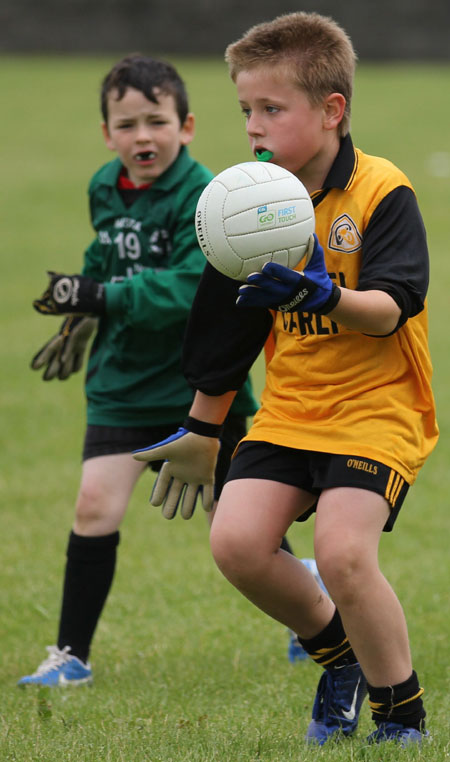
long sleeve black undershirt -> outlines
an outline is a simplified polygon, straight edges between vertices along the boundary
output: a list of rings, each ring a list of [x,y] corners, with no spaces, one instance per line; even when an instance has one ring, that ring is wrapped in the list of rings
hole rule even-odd
[[[272,315],[266,308],[247,308],[237,307],[235,303],[241,283],[225,276],[217,271],[208,263],[200,281],[187,326],[183,354],[183,369],[188,382],[196,389],[213,396],[220,395],[228,391],[239,389],[245,381],[251,367],[261,351],[272,327]]]

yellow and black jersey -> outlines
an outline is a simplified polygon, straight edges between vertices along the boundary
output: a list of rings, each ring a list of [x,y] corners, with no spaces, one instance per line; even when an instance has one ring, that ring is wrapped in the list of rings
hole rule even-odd
[[[338,286],[361,290],[378,289],[388,292],[400,307],[401,315],[396,331],[385,337],[368,336],[346,329],[325,316],[299,312],[271,314],[268,310],[235,307],[238,284],[207,266],[194,303],[185,344],[185,374],[192,385],[212,396],[237,388],[269,335],[272,343],[260,409],[246,438],[301,449],[364,457],[382,462],[399,472],[410,485],[438,437],[431,383],[431,364],[428,350],[426,296],[428,281],[428,255],[424,228],[411,183],[401,171],[385,159],[369,156],[355,148],[347,135],[322,189],[312,195],[315,208],[317,236],[324,250],[328,273]]]

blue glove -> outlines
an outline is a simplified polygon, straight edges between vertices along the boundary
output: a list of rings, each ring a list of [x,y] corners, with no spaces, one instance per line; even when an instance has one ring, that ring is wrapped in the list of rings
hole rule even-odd
[[[341,295],[340,289],[332,282],[326,270],[323,250],[318,241],[314,234],[314,246],[312,255],[303,272],[296,271],[273,262],[266,263],[260,273],[253,273],[248,276],[247,283],[239,288],[239,295],[236,303],[240,306],[249,307],[264,307],[284,312],[300,311],[327,314],[337,305]]]
[[[163,516],[167,519],[173,519],[181,502],[181,518],[190,519],[195,509],[197,498],[200,494],[204,509],[209,512],[213,509],[215,468],[220,445],[219,437],[223,427],[198,421],[188,416],[184,426],[179,428],[177,432],[161,442],[133,452],[135,460],[148,462],[166,459],[157,477],[149,503],[155,506],[162,506]]]

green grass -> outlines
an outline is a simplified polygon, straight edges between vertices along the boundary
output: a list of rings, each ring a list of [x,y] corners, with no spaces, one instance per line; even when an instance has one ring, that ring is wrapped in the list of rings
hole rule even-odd
[[[82,377],[46,384],[28,369],[29,359],[59,321],[38,317],[31,309],[31,299],[44,287],[46,268],[79,269],[82,251],[92,237],[87,216],[86,186],[92,172],[111,156],[103,145],[99,128],[98,83],[113,59],[2,58],[3,129],[1,326],[2,410],[2,467],[0,476],[2,557],[0,568],[1,652],[0,760],[63,762],[213,762],[277,762],[327,760],[444,760],[450,757],[448,714],[448,475],[450,427],[448,325],[450,171],[448,167],[449,66],[361,66],[357,77],[352,132],[355,142],[368,152],[387,156],[404,169],[415,185],[428,230],[432,267],[430,294],[430,339],[435,369],[434,383],[442,437],[410,493],[393,535],[383,537],[380,553],[383,569],[400,597],[408,618],[415,666],[426,689],[426,705],[433,742],[420,750],[368,749],[363,742],[372,725],[366,704],[357,737],[334,749],[307,749],[302,742],[319,673],[313,664],[289,665],[286,658],[287,637],[282,627],[251,607],[218,573],[209,553],[206,523],[199,510],[191,522],[163,522],[158,510],[147,507],[152,478],[145,476],[135,492],[124,524],[115,584],[97,632],[92,655],[96,681],[91,689],[56,691],[21,691],[14,686],[19,677],[37,665],[44,655],[43,647],[55,641],[65,549],[79,477],[79,454],[84,425]],[[199,125],[192,153],[215,171],[250,157],[234,90],[221,61],[177,61],[185,77]],[[295,526],[289,535],[298,556],[311,555],[313,526]],[[261,364],[255,370],[255,386],[261,387]]]

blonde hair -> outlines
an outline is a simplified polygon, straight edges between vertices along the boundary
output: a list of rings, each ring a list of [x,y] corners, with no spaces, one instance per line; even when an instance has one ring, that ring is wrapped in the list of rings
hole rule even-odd
[[[344,137],[349,130],[354,73],[357,57],[350,39],[344,30],[331,18],[314,13],[298,12],[278,16],[273,21],[261,23],[252,27],[238,40],[227,47],[225,53],[225,59],[228,64],[231,78],[235,81],[239,72],[263,65],[272,65],[285,64],[294,83],[305,92],[312,105],[319,105],[325,97],[334,92],[338,92],[345,97],[346,105],[343,117],[339,127],[339,134]]]

